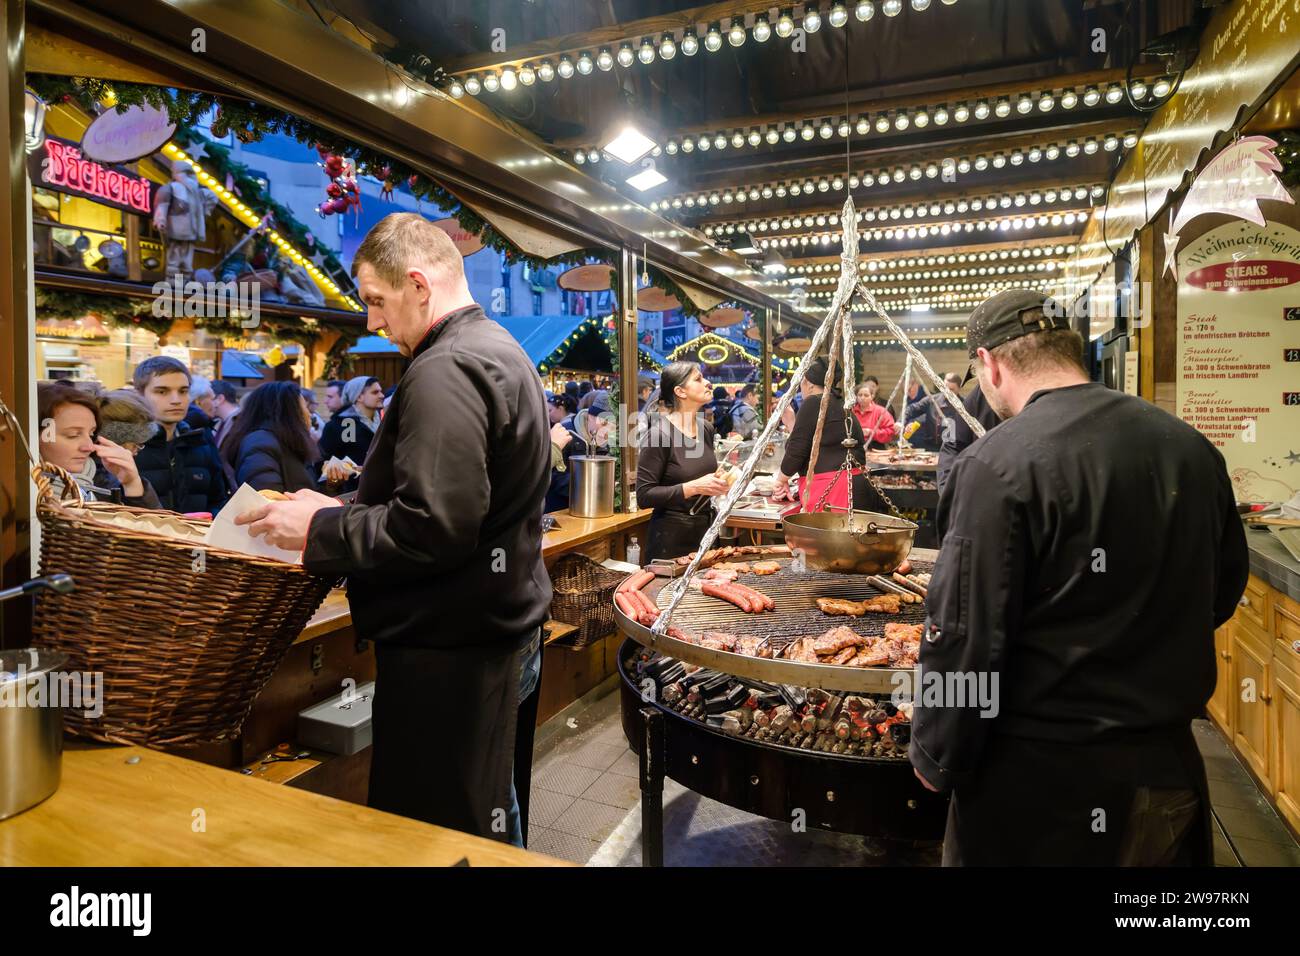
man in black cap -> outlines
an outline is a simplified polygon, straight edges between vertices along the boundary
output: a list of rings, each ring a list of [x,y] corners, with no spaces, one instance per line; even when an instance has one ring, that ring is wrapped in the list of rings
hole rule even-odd
[[[910,756],[919,777],[932,789],[953,790],[943,857],[949,865],[1208,864],[1212,858],[1208,787],[1189,724],[1202,713],[1215,683],[1213,630],[1231,616],[1248,574],[1247,548],[1222,456],[1202,434],[1154,405],[1089,381],[1082,366],[1082,342],[1055,301],[1034,292],[1013,289],[995,295],[977,308],[968,325],[968,350],[983,393],[1003,423],[959,454],[941,498],[937,519],[942,545],[929,590]]]

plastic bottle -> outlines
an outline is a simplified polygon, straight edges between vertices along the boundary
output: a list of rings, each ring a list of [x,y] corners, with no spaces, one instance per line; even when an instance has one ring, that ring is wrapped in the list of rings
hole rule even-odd
[[[639,566],[641,565],[641,549],[636,537],[632,536],[629,540],[626,550],[626,558],[627,562]]]

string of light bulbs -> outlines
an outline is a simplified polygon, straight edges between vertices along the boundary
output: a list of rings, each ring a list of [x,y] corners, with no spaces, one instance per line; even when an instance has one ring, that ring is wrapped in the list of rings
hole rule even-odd
[[[673,137],[654,147],[653,155],[704,152],[810,142],[816,139],[829,140],[836,136],[846,140],[852,133],[861,136],[924,129],[931,125],[944,126],[951,122],[962,124],[971,121],[1003,120],[1027,115],[1034,112],[1047,113],[1058,107],[1071,111],[1081,105],[1088,108],[1117,105],[1125,99],[1124,87],[1119,81],[1103,85],[1092,84],[1079,88],[1071,87],[1024,91],[1012,95],[961,100],[951,107],[947,102],[848,115],[816,115],[760,126],[716,128]],[[1149,83],[1144,79],[1135,79],[1129,88],[1135,97],[1162,99],[1172,91],[1172,80],[1161,75]],[[572,158],[576,164],[599,162],[603,157],[600,149],[593,147],[573,151]]]
[[[850,189],[925,179],[944,178],[1012,166],[1095,154],[1100,151],[1110,152],[1135,146],[1139,137],[1134,130],[1085,139],[1081,144],[1075,139],[984,155],[950,157],[925,163],[868,170],[845,177],[840,174],[705,190],[651,201],[648,207],[653,211],[690,209],[844,190],[846,183]]]
[[[1028,206],[1081,203],[1089,199],[1101,199],[1106,193],[1102,184],[1077,184],[1027,192],[994,194],[989,196],[880,207],[857,211],[857,223],[899,222],[930,217],[960,215],[975,212],[1021,209]],[[707,238],[745,233],[749,235],[814,227],[835,226],[839,224],[839,213],[823,209],[799,214],[727,223],[708,223],[701,229]]]
[[[1048,215],[946,222],[942,224],[868,230],[863,230],[860,237],[864,241],[888,241],[981,232],[1013,232],[1028,231],[1039,228],[1085,223],[1089,217],[1089,211],[1080,210]],[[840,233],[827,232],[790,237],[765,237],[757,241],[761,249],[798,247],[812,245],[834,245],[840,241]]]
[[[262,216],[243,203],[237,196],[214,177],[183,149],[169,141],[162,148],[163,154],[173,161],[184,161],[189,163],[198,181],[218,198],[234,217],[250,229],[259,227],[262,223]],[[325,271],[321,269],[274,228],[268,225],[263,229],[267,239],[296,264],[302,267],[321,288],[339,297],[354,312],[365,311],[358,302],[344,293]]]
[[[844,28],[850,21],[849,6],[840,0],[834,0],[824,18],[817,3],[772,7],[780,12],[774,20],[770,11],[735,15],[728,19],[724,30],[722,20],[695,24],[654,35],[632,36],[596,48],[572,50],[560,53],[556,62],[549,58],[516,63],[497,69],[459,72],[452,76],[447,88],[452,97],[514,91],[519,87],[611,71],[616,65],[628,70],[638,64],[648,67],[657,60],[672,61],[679,52],[688,59],[702,51],[715,54],[725,46],[742,47],[748,39],[761,44],[772,38],[791,39],[801,30],[806,34],[817,33],[825,22],[835,29]],[[858,0],[852,5],[853,17],[863,23],[873,20],[876,12],[876,0]],[[887,17],[897,17],[905,9],[902,0],[880,0],[881,12]],[[910,0],[910,8],[921,13],[933,6],[931,0]],[[953,6],[958,0],[941,0],[943,6]]]
[[[861,257],[861,268],[869,272],[897,270],[903,268],[913,269],[918,267],[964,265],[970,263],[1050,256],[1072,256],[1078,247],[1074,244],[1053,244],[1028,246],[957,253],[942,253],[919,256],[903,254],[888,258]],[[794,275],[810,275],[818,273],[838,273],[840,268],[838,259],[823,262],[787,264],[787,273]]]

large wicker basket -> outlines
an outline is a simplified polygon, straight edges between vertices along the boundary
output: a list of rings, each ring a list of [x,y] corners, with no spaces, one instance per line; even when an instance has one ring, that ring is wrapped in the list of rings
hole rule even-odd
[[[551,607],[551,617],[555,620],[578,626],[579,630],[561,642],[579,649],[617,630],[614,612],[613,592],[626,575],[605,568],[585,555],[574,555],[560,557],[550,571],[554,595]]]
[[[236,736],[256,697],[330,589],[331,582],[287,563],[214,548],[149,530],[150,520],[178,522],[201,535],[209,524],[176,515],[84,500],[69,475],[48,466],[32,471],[38,487],[37,515],[41,525],[41,574],[65,572],[74,576],[76,589],[66,597],[38,591],[33,632],[33,645],[67,652],[71,670],[102,674],[102,716],[89,718],[73,708],[65,711],[65,727],[73,734],[107,742],[147,744],[153,746],[206,743]],[[64,480],[62,501],[51,492],[50,472]],[[129,529],[111,524],[110,519],[138,525]]]

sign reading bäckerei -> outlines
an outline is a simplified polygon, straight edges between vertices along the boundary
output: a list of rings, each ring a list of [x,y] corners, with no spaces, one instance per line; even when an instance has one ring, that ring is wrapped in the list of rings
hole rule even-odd
[[[122,167],[108,166],[83,158],[79,144],[48,135],[43,145],[29,154],[29,170],[33,185],[57,191],[85,197],[131,212],[148,215],[152,212],[158,185],[146,177],[137,175]]]

